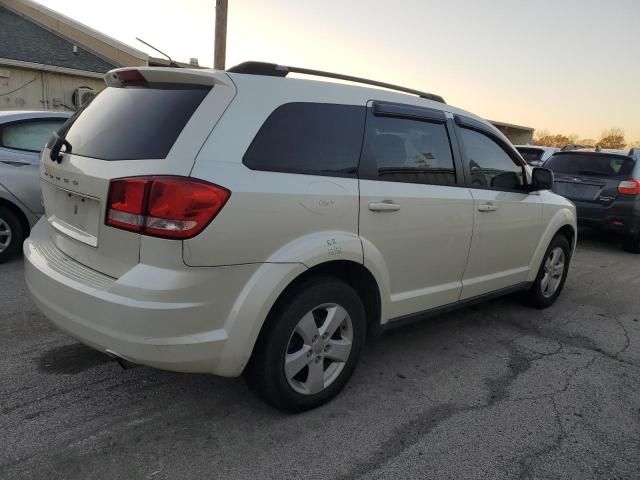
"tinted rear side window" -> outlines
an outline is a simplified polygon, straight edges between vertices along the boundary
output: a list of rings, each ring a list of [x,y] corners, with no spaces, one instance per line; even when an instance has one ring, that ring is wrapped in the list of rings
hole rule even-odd
[[[106,160],[157,159],[165,158],[186,124],[209,91],[209,87],[190,88],[182,86],[170,87],[159,88],[107,88],[94,98],[91,103],[75,114],[62,128],[59,133],[63,137],[72,145],[72,154]]]
[[[52,137],[52,133],[56,130],[66,121],[63,117],[58,119],[40,119],[21,121],[0,126],[0,146],[13,149],[35,152],[40,152],[47,142]]]
[[[553,155],[545,164],[545,167],[550,169],[557,173],[563,174],[623,178],[631,176],[635,163],[631,158],[618,155],[601,155],[572,153],[568,154]]]
[[[356,174],[362,144],[366,111],[366,107],[332,104],[310,103],[290,103],[278,107],[267,119],[252,142],[244,156],[243,163],[250,169],[322,175],[351,176]]]
[[[367,141],[368,147],[367,151],[373,158],[375,168],[372,179],[398,182],[417,183],[436,185],[455,185],[456,181],[454,163],[448,135],[444,124],[427,122],[408,119],[377,116],[373,118]]]

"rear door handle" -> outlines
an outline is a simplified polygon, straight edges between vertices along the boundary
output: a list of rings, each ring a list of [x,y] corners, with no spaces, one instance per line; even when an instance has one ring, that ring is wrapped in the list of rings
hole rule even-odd
[[[492,203],[488,202],[489,203],[484,203],[479,205],[478,207],[478,211],[483,212],[490,212],[498,210],[498,206]]]
[[[368,204],[369,210],[379,212],[383,212],[396,211],[400,210],[400,205],[395,203],[390,200],[385,200],[381,202],[372,202]]]

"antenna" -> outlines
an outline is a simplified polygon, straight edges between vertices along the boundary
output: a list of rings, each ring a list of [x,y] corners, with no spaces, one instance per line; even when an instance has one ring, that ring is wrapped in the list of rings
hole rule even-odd
[[[170,56],[147,42],[138,37],[135,39],[142,43],[159,53],[163,56],[166,57],[169,61],[169,66],[172,67],[181,68],[177,63],[172,60]]]

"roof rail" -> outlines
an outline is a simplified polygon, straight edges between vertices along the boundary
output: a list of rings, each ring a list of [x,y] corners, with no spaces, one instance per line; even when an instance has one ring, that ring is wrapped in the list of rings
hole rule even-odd
[[[237,65],[228,69],[227,72],[246,74],[285,77],[290,73],[295,73],[336,79],[375,86],[416,95],[422,98],[435,101],[442,103],[447,103],[441,96],[387,83],[341,74],[297,67],[286,66],[263,62],[249,61]]]

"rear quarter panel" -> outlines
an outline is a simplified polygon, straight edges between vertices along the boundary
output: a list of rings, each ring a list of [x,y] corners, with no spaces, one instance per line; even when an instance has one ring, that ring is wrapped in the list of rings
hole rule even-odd
[[[198,236],[183,243],[185,264],[192,266],[211,266],[263,262],[297,262],[309,265],[324,261],[347,259],[362,262],[362,248],[358,236],[358,178],[313,175],[252,170],[242,163],[245,152],[268,116],[280,105],[293,102],[337,103],[366,106],[366,97],[353,95],[340,89],[316,89],[311,82],[300,82],[247,75],[237,75],[232,78],[238,82],[238,93],[198,155],[191,176],[226,187],[231,191],[230,199],[212,223]]]

